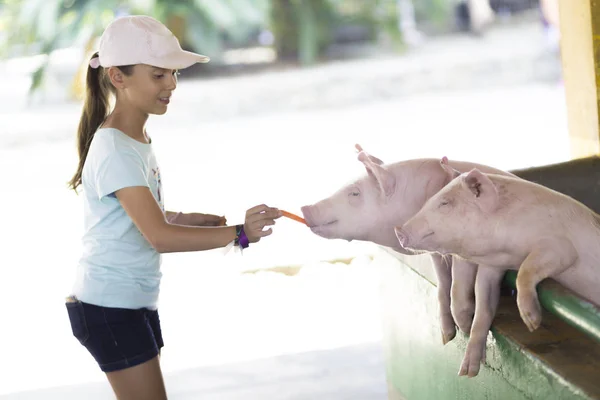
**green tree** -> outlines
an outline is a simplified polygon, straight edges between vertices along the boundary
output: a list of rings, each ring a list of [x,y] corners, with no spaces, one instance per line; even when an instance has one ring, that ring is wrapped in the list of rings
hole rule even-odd
[[[398,29],[396,4],[394,0],[272,0],[271,13],[271,28],[274,34],[276,50],[280,59],[297,61],[302,65],[309,65],[316,62],[333,42],[336,29],[345,24],[359,25],[366,28],[369,33],[369,39],[376,40],[380,32],[386,32],[396,43],[401,42],[401,37]]]
[[[94,48],[96,40],[103,30],[115,17],[118,10],[133,14],[143,14],[152,16],[166,24],[179,39],[184,47],[210,54],[213,60],[219,59],[223,46],[223,39],[225,35],[232,41],[240,41],[252,30],[268,24],[269,0],[5,0],[4,8],[0,10],[3,16],[0,22],[6,26],[5,32],[9,32],[0,45],[0,49],[4,55],[27,54],[49,54],[57,48],[75,45],[83,46],[84,52],[80,68],[74,79],[72,87],[74,96],[79,97],[80,91],[78,85],[87,68],[89,57]],[[45,75],[48,59],[34,72],[30,92],[40,87]]]

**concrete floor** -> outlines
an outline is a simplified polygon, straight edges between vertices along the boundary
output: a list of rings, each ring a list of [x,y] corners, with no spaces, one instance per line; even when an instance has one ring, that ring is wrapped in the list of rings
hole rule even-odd
[[[241,363],[186,370],[165,375],[165,379],[170,400],[190,400],[194,399],[217,400],[267,399],[272,400],[383,400],[387,398],[387,391],[382,348],[380,342],[375,342],[328,350],[293,354]],[[99,400],[114,398],[107,382],[100,382],[82,385],[68,386],[4,396],[0,396],[2,400]]]

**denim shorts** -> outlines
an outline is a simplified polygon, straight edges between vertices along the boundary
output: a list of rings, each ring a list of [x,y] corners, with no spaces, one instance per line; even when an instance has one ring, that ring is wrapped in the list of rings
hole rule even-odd
[[[65,303],[69,318],[73,335],[91,354],[104,372],[111,372],[135,366],[150,360],[157,356],[164,345],[162,336],[158,311],[144,308],[138,309],[113,308],[98,306],[82,302],[72,297]]]

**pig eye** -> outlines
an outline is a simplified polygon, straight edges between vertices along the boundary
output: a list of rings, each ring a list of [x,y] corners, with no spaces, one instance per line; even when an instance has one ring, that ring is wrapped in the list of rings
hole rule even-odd
[[[445,200],[441,202],[439,206],[440,207],[445,206],[449,204],[449,201]]]
[[[348,197],[356,197],[360,196],[360,190],[358,187],[354,186],[354,187],[349,188],[348,193]]]

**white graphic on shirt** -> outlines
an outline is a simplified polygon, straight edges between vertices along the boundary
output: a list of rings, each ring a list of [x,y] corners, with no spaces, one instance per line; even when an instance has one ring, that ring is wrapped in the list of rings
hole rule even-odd
[[[162,185],[160,170],[158,166],[154,169],[154,167],[152,170],[156,185],[157,189],[157,200],[163,212],[165,211],[164,208],[164,204],[161,193]]]

